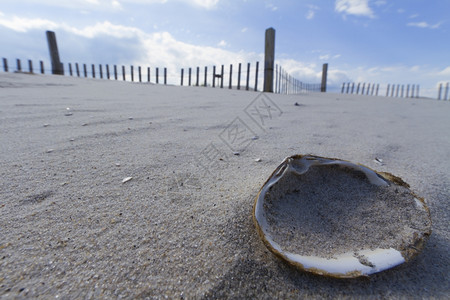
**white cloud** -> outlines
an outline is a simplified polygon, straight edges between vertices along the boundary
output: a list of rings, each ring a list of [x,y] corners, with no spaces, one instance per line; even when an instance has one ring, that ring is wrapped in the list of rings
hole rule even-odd
[[[450,66],[447,67],[438,73],[439,75],[446,76],[450,76]]]
[[[369,0],[336,0],[335,5],[335,10],[340,13],[351,15],[362,16],[371,18],[375,16],[372,10],[369,6]]]
[[[315,12],[320,9],[318,6],[312,5],[308,5],[309,10],[308,11],[306,15],[306,19],[310,20],[314,18],[315,16]]]
[[[243,33],[249,30],[248,29],[247,27],[243,28],[241,30],[242,34]]]
[[[438,23],[433,25],[427,23],[427,22],[421,21],[423,22],[412,22],[407,24],[407,26],[423,28],[436,29],[438,29],[442,23]]]
[[[410,15],[409,18],[413,19],[418,17],[420,15],[418,14],[412,14],[414,15]]]
[[[14,16],[12,19],[0,18],[0,26],[3,26],[18,32],[26,32],[33,29],[54,29],[58,27],[57,23],[44,19],[37,18],[33,19],[22,18]]]
[[[119,1],[115,0],[113,0],[111,3],[112,7],[115,9],[120,9],[118,10],[122,9],[122,6]]]
[[[266,8],[271,10],[274,11],[278,10],[278,7],[271,3],[267,3],[269,4],[266,4]]]
[[[218,44],[219,47],[223,47],[227,46],[227,44],[225,40],[221,40]]]

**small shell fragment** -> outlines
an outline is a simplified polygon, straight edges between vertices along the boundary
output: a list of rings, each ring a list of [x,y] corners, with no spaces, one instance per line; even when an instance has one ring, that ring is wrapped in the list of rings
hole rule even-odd
[[[261,162],[262,161],[261,158],[257,158],[256,157],[255,162]]]
[[[133,177],[127,177],[123,179],[122,182],[123,183],[125,183],[131,180],[132,180]]]
[[[365,166],[338,159],[307,155],[295,155],[285,159],[275,170],[262,187],[255,200],[253,211],[254,222],[260,236],[267,248],[277,256],[299,269],[321,275],[342,278],[365,276],[385,270],[409,261],[422,250],[431,233],[431,219],[429,210],[424,200],[413,193],[402,179],[388,173],[377,172]]]

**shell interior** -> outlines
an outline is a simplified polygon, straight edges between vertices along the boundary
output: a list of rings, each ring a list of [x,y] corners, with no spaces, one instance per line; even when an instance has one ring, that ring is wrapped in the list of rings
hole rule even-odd
[[[295,155],[284,160],[262,187],[255,201],[254,210],[254,220],[259,233],[266,246],[276,255],[301,269],[318,274],[345,278],[365,276],[388,269],[409,260],[419,253],[431,232],[431,220],[429,211],[424,201],[409,190],[409,186],[399,178],[387,173],[378,173],[367,167],[342,160],[308,155]]]

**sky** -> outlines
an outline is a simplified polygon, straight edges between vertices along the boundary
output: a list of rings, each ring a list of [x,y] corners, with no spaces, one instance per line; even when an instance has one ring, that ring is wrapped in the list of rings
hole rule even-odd
[[[55,31],[61,60],[66,63],[120,64],[147,67],[167,67],[171,81],[178,82],[181,68],[225,65],[250,62],[254,66],[258,60],[263,67],[265,29],[272,27],[276,30],[275,62],[296,78],[304,82],[319,83],[323,64],[328,62],[328,91],[340,91],[343,82],[361,82],[386,84],[420,84],[420,95],[437,98],[437,84],[450,81],[450,0],[259,0],[24,0],[1,0],[0,13],[0,56],[8,59],[11,66],[17,58],[49,62],[49,53],[45,34],[46,30]]]

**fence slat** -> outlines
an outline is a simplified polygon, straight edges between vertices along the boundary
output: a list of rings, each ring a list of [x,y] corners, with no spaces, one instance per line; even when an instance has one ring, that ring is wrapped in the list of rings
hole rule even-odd
[[[83,64],[84,74],[85,79],[87,76],[87,68],[86,64]]]
[[[184,69],[182,67],[181,72],[181,80],[180,85],[183,86],[184,73]]]
[[[247,66],[247,74],[246,87],[247,92],[249,89],[250,71],[250,63],[248,63]]]
[[[138,70],[139,82],[143,82],[142,81],[141,66],[138,66]]]
[[[109,66],[110,65],[106,64],[106,68],[107,78],[109,81],[110,77],[110,73]]]
[[[17,71],[20,72],[22,71],[21,64],[21,60],[20,59],[16,59],[16,63]]]
[[[200,68],[198,67],[196,67],[196,85],[198,88],[199,84],[199,80]]]
[[[96,65],[92,64],[92,78],[93,78],[97,77],[95,75],[95,66]]]
[[[125,66],[123,66],[122,64],[122,73],[123,81],[127,81],[126,80]]]
[[[44,74],[45,73],[44,68],[44,64],[42,60],[40,62],[41,74]]]
[[[256,62],[256,66],[255,81],[255,86],[254,90],[257,91],[258,81],[258,76],[259,66],[259,62]],[[273,63],[272,66],[272,85],[271,92],[273,92]]]
[[[29,70],[30,73],[33,74],[33,69],[32,60],[28,60]]]
[[[100,79],[103,79],[103,75],[102,64],[99,64],[99,69]]]
[[[238,80],[237,89],[240,90],[241,74],[241,63],[239,63],[238,66]]]
[[[232,66],[233,68],[232,64],[230,64],[229,79],[229,89],[232,89]]]
[[[205,69],[204,82],[204,86],[207,87],[207,68],[205,65]]]
[[[8,63],[6,58],[3,58],[3,63],[4,71],[7,72],[8,72]]]

